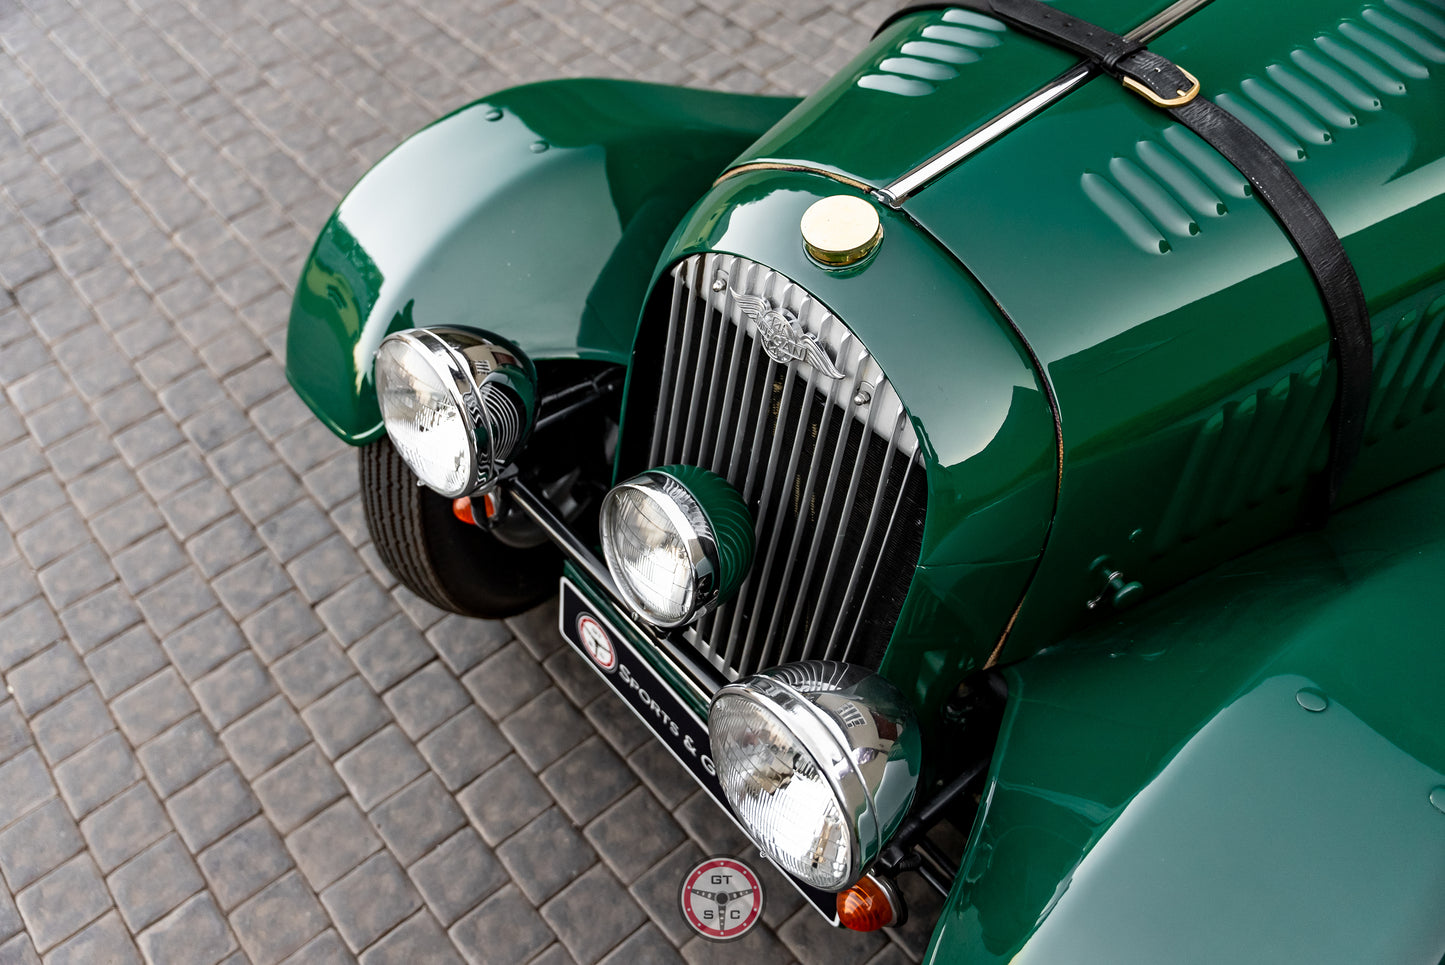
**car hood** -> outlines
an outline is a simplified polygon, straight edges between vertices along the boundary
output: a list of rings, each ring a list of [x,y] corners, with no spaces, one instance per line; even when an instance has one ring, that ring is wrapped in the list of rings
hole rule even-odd
[[[1224,420],[1246,419],[1255,406],[1269,420],[1276,402],[1328,404],[1329,378],[1318,395],[1308,387],[1329,346],[1329,330],[1315,285],[1287,236],[1237,171],[1191,132],[1105,76],[1092,80],[966,159],[903,202],[907,215],[962,263],[1014,324],[1040,364],[1061,414],[1065,477],[1049,552],[1012,632],[1005,658],[1023,656],[1057,635],[1061,609],[1048,600],[1087,599],[1096,589],[1089,562],[1104,555],[1127,570],[1156,573],[1154,589],[1188,573],[1164,575],[1164,560],[1186,560],[1200,533],[1222,534],[1221,520],[1239,527],[1241,540],[1258,524],[1240,511],[1290,487],[1303,471],[1282,472],[1259,496],[1242,485],[1275,469],[1262,455],[1316,438],[1292,423],[1262,421],[1244,450],[1191,449]],[[1420,0],[1315,0],[1271,6],[1268,17],[1238,0],[1215,0],[1152,41],[1149,47],[1198,76],[1205,96],[1249,126],[1282,157],[1338,233],[1358,275],[1382,345],[1396,304],[1399,318],[1419,309],[1399,300],[1438,282],[1445,251],[1445,124],[1445,19]]]
[[[901,17],[882,31],[868,47],[747,151],[732,165],[794,165],[823,171],[867,187],[881,188],[980,127],[1073,66],[1078,58],[1007,28],[998,20],[964,9],[931,10]],[[1071,0],[1070,13],[1124,34],[1170,6],[1167,0]]]
[[[1078,611],[1055,600],[1087,601],[1097,593],[1096,559],[1155,575],[1151,592],[1190,575],[1203,532],[1223,547],[1258,542],[1257,517],[1239,511],[1260,501],[1243,481],[1302,478],[1314,437],[1281,420],[1214,455],[1214,430],[1287,399],[1314,424],[1322,425],[1330,381],[1320,376],[1330,338],[1317,291],[1295,249],[1240,174],[1196,136],[1107,77],[1092,78],[901,200],[903,220],[947,252],[1018,335],[1059,413],[1060,483],[1048,546],[999,657],[1018,660],[1058,637]],[[1445,125],[1445,20],[1423,0],[1316,0],[1271,6],[1267,16],[1242,0],[1213,0],[1157,37],[1149,46],[1197,75],[1206,96],[1250,126],[1286,160],[1342,238],[1374,313],[1435,281],[1445,254]],[[993,30],[997,44],[939,30],[988,31],[952,10],[913,14],[892,25],[833,83],[799,106],[740,160],[759,167],[796,166],[854,184],[834,191],[877,191],[1070,68],[1074,58],[1017,32]],[[944,406],[931,413],[911,400],[935,384],[905,361],[881,358],[897,342],[918,342],[943,359],[965,357],[954,344],[960,313],[938,312],[932,325],[886,311],[877,323],[839,295],[829,297],[870,346],[931,434],[950,419]],[[955,65],[957,76],[909,88],[889,60],[949,39],[979,43],[977,61]],[[1160,5],[1070,0],[1070,11],[1123,32],[1154,15]],[[954,381],[945,389],[957,412],[973,411],[972,388]],[[904,231],[890,229],[879,253],[885,257]]]

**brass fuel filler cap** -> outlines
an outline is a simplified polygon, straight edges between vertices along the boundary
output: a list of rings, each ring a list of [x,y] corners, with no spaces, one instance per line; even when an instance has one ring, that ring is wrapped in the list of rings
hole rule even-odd
[[[816,201],[803,214],[800,227],[806,249],[813,258],[827,267],[845,267],[857,264],[869,256],[880,244],[883,232],[879,216],[875,206],[863,198],[850,195],[836,195]]]

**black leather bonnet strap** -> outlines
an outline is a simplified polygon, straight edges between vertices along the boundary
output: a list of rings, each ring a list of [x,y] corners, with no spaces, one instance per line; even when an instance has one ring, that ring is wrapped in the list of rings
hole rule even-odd
[[[1317,285],[1329,324],[1339,375],[1331,416],[1330,450],[1321,492],[1312,511],[1320,520],[1339,494],[1345,477],[1360,451],[1371,393],[1373,350],[1368,311],[1358,277],[1340,241],[1320,209],[1279,155],[1241,121],[1200,94],[1200,83],[1184,69],[1138,43],[1067,14],[1038,0],[956,0],[947,4],[912,4],[888,20],[917,10],[947,6],[968,8],[997,18],[1019,30],[1076,53],[1185,126],[1218,151],[1249,180],[1257,197],[1275,217],[1298,251]]]

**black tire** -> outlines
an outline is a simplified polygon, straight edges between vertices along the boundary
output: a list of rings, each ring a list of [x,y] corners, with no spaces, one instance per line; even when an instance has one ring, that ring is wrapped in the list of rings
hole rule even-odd
[[[359,449],[360,488],[368,528],[381,559],[398,580],[418,596],[440,608],[468,616],[494,619],[514,615],[534,606],[556,591],[562,555],[551,543],[524,549],[505,545],[490,534],[455,518],[451,501],[420,485],[386,437]]]

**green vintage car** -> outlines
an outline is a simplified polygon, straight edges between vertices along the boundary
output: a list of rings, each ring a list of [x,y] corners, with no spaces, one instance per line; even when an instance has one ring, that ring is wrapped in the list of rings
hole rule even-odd
[[[919,873],[945,896],[927,958],[942,962],[1439,962],[1445,953],[1445,632],[1437,615],[1445,564],[1445,302],[1445,7],[1440,0],[1321,0],[1263,5],[1234,0],[1059,0],[1063,21],[1023,0],[905,8],[838,76],[804,101],[595,80],[537,84],[504,91],[441,118],[387,155],[346,197],[318,239],[297,286],[286,355],[289,379],[320,420],[358,450],[364,505],[377,550],[402,584],[438,606],[479,617],[513,614],[559,591],[561,630],[780,868],[834,921],[877,928],[899,913],[896,876]],[[929,842],[929,827],[946,817],[970,833],[960,857]]]

